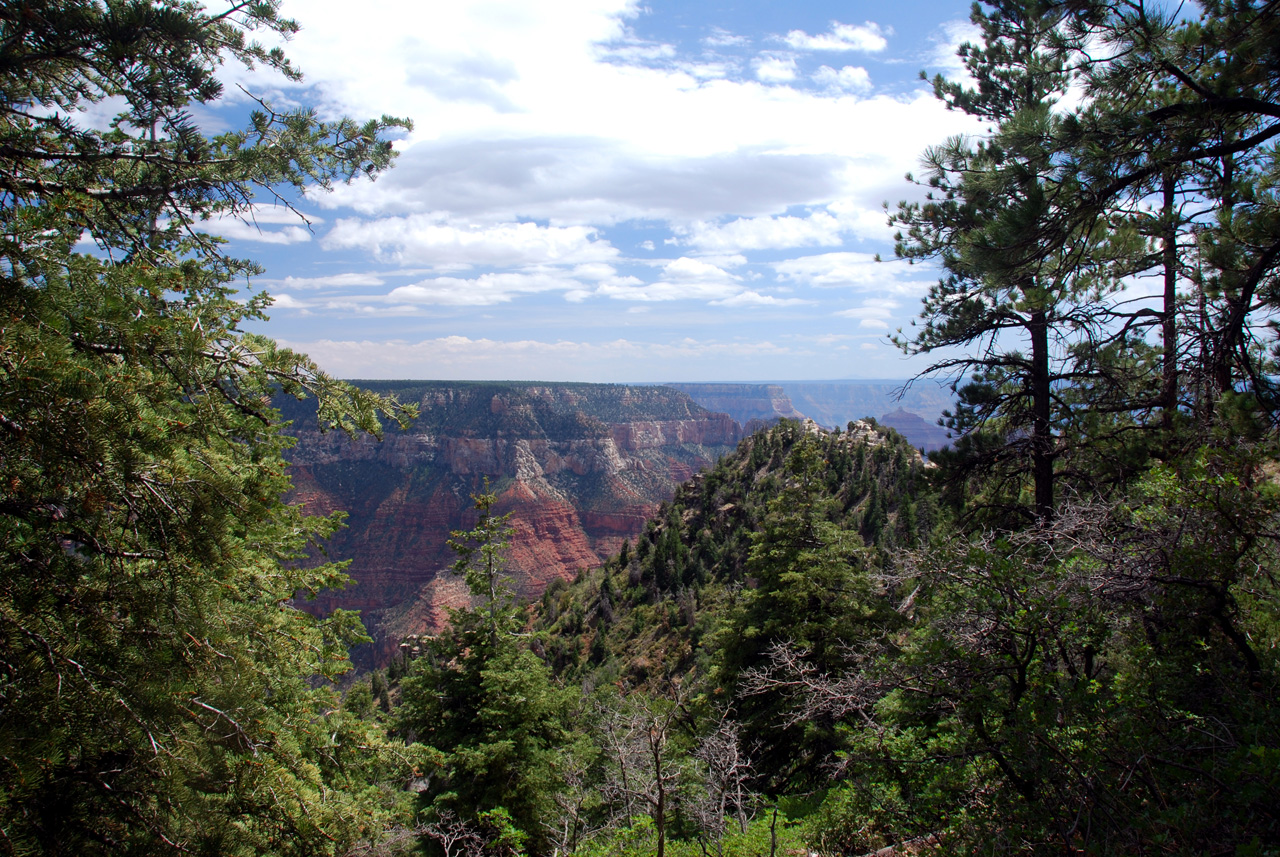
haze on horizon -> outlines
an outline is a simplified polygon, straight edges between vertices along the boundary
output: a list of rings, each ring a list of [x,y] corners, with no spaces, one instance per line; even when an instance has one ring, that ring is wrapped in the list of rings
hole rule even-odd
[[[903,379],[925,368],[888,343],[887,334],[910,324],[938,271],[895,261],[883,206],[920,192],[904,180],[926,148],[956,134],[983,131],[969,117],[945,111],[918,73],[961,75],[955,49],[973,33],[964,0],[905,4],[708,2],[579,0],[537,5],[505,0],[435,4],[380,2],[376,14],[357,15],[337,0],[293,0],[284,8],[303,28],[284,48],[306,77],[302,84],[228,69],[227,101],[197,118],[208,132],[234,126],[252,104],[235,84],[279,107],[316,104],[323,115],[406,115],[416,126],[397,141],[398,163],[386,176],[298,199],[309,225],[281,207],[261,206],[255,227],[228,220],[209,226],[267,269],[253,284],[277,299],[263,332],[310,355],[335,376],[354,378],[532,379],[599,382]]]

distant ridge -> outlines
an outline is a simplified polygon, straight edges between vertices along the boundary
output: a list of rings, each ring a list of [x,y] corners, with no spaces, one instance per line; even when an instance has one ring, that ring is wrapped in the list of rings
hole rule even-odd
[[[870,417],[891,426],[917,447],[932,451],[949,443],[945,430],[935,424],[943,411],[951,407],[954,397],[948,384],[928,378],[911,382],[895,379],[845,379],[820,381],[779,381],[707,383],[671,383],[666,385],[686,393],[696,402],[709,410],[726,413],[746,428],[754,421],[769,423],[785,418],[792,419],[809,418],[825,428],[843,428],[850,422]]]
[[[596,567],[628,540],[635,539],[679,485],[735,448],[743,434],[738,424],[725,414],[709,412],[681,391],[659,386],[542,382],[404,381],[356,381],[361,386],[418,405],[421,414],[407,431],[388,426],[383,442],[317,431],[314,402],[279,396],[276,402],[298,444],[287,452],[294,487],[288,499],[318,514],[345,509],[348,526],[326,543],[330,558],[351,561],[352,586],[337,592],[325,592],[304,606],[323,614],[335,608],[359,609],[375,643],[352,654],[363,667],[384,665],[407,633],[436,632],[447,620],[447,608],[469,603],[465,584],[447,571],[455,558],[447,546],[451,532],[474,524],[471,495],[488,487],[498,497],[495,512],[510,515],[516,534],[506,560],[514,590],[524,598],[538,597],[552,580],[573,578],[583,569]]]
[[[783,386],[773,384],[701,383],[674,383],[665,385],[685,393],[695,402],[710,411],[727,414],[745,428],[756,422],[770,424],[782,419],[802,419],[807,416],[796,409]]]

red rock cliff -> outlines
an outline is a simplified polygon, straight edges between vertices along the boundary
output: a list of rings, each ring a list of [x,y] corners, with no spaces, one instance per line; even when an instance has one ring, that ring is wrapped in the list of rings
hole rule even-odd
[[[497,513],[511,513],[515,535],[507,562],[515,590],[524,597],[537,597],[550,581],[598,565],[636,534],[679,484],[735,446],[742,432],[730,417],[702,410],[684,394],[669,388],[604,385],[408,383],[369,385],[419,403],[422,416],[408,432],[389,431],[382,442],[367,437],[352,441],[339,433],[320,434],[308,414],[285,409],[299,443],[290,453],[294,486],[290,499],[320,514],[340,508],[348,512],[348,527],[329,542],[330,559],[350,559],[351,587],[321,594],[311,608],[323,612],[339,607],[361,610],[378,643],[372,662],[383,662],[403,634],[436,630],[447,617],[444,607],[466,604],[466,590],[446,571],[454,559],[446,544],[450,531],[473,525],[472,497],[487,481],[498,496]]]

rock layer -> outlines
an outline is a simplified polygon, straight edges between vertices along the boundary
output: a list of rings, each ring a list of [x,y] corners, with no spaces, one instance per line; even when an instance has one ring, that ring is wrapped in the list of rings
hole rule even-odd
[[[445,607],[466,604],[466,590],[447,571],[454,558],[446,543],[450,532],[474,524],[471,496],[488,485],[499,498],[494,511],[510,514],[515,533],[507,561],[514,588],[520,596],[535,597],[555,578],[567,578],[599,564],[637,533],[680,483],[734,447],[743,435],[737,423],[726,414],[709,412],[671,388],[610,385],[430,382],[357,382],[420,405],[422,415],[408,431],[388,430],[383,441],[318,432],[313,412],[290,400],[280,403],[298,443],[289,455],[295,487],[289,500],[320,514],[339,509],[348,511],[348,526],[327,545],[330,559],[350,559],[351,587],[322,594],[308,607],[322,613],[338,607],[361,610],[375,639],[374,651],[357,653],[366,664],[384,662],[404,633],[436,631],[447,618]]]

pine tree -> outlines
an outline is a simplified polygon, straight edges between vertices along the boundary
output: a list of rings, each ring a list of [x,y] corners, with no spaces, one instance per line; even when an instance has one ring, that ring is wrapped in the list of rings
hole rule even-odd
[[[480,828],[487,813],[501,812],[533,854],[546,854],[559,783],[556,760],[565,742],[567,696],[552,680],[548,666],[521,642],[521,612],[507,587],[503,559],[514,531],[508,523],[509,516],[491,513],[498,497],[486,491],[473,497],[479,520],[473,529],[455,532],[449,543],[458,557],[453,570],[465,577],[472,594],[483,601],[479,609],[451,610],[449,628],[431,641],[428,654],[414,662],[402,684],[402,701],[398,713],[402,732],[417,737],[439,761],[439,769],[423,798],[437,819],[449,815]]]
[[[959,137],[926,152],[928,201],[901,204],[889,220],[898,227],[896,254],[909,261],[937,258],[947,272],[924,300],[923,326],[896,341],[910,355],[965,348],[968,353],[945,357],[925,371],[950,373],[957,378],[959,401],[947,425],[962,436],[951,455],[939,458],[961,472],[1002,473],[1012,480],[987,499],[991,505],[1045,519],[1053,514],[1061,430],[1074,414],[1055,397],[1054,388],[1077,378],[1077,350],[1107,318],[1100,301],[1117,286],[1115,264],[1132,246],[1132,236],[1101,224],[1072,222],[1063,216],[1077,206],[1077,181],[1060,156],[1056,140],[1062,120],[1054,108],[1068,86],[1082,46],[1065,26],[1070,8],[1031,0],[1010,0],[974,8],[972,19],[982,32],[983,44],[962,46],[961,56],[977,84],[973,89],[938,77],[933,86],[946,105],[993,123],[992,135],[977,142]],[[1021,502],[1019,479],[1029,475],[1033,494],[1030,504]]]
[[[317,395],[325,426],[379,431],[378,411],[403,412],[326,376],[310,361],[240,327],[264,316],[266,296],[238,300],[232,284],[257,270],[252,263],[228,257],[203,223],[211,215],[247,216],[256,197],[382,171],[392,158],[384,133],[398,121],[321,123],[307,110],[279,113],[262,104],[246,129],[209,137],[194,123],[194,108],[221,96],[216,70],[226,60],[297,75],[282,53],[249,40],[251,30],[294,31],[274,2],[232,5],[221,14],[190,4],[133,0],[33,0],[0,7],[0,408],[0,850],[22,854],[320,854],[341,852],[390,825],[397,798],[370,784],[403,775],[383,738],[343,712],[325,682],[349,667],[345,645],[364,636],[353,614],[338,612],[321,623],[292,606],[295,596],[343,584],[342,565],[299,562],[339,524],[340,516],[310,518],[280,501],[288,485],[273,394]],[[122,111],[105,130],[84,127],[72,118],[77,108],[118,99]],[[348,759],[346,741],[369,749]],[[98,252],[75,251],[86,237]]]

